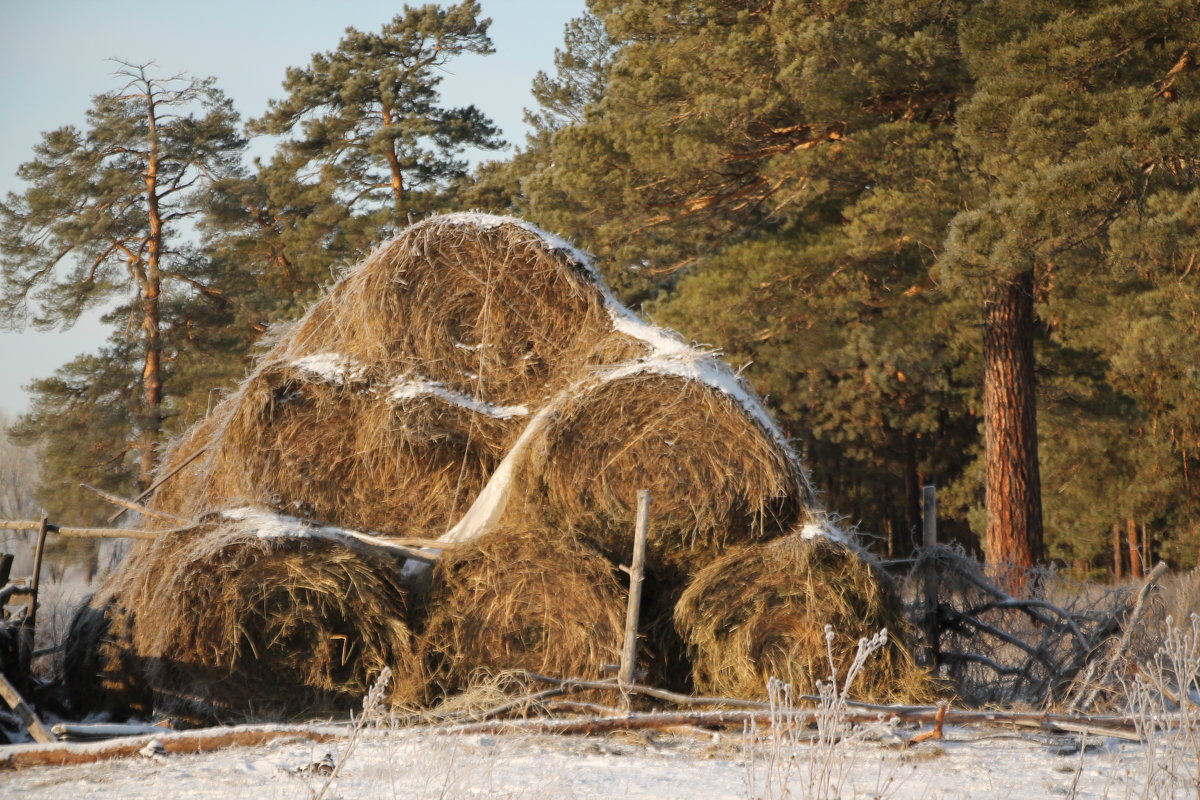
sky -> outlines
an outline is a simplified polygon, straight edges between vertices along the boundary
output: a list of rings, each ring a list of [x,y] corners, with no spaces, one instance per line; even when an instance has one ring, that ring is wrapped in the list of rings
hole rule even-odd
[[[0,177],[0,197],[24,187],[14,173],[29,158],[42,133],[68,124],[82,125],[92,96],[116,88],[114,57],[137,63],[154,61],[164,76],[179,73],[214,77],[245,119],[262,114],[269,99],[282,97],[281,83],[289,66],[306,66],[314,53],[334,49],[348,26],[374,32],[401,10],[403,2],[373,0],[214,0],[184,3],[155,0],[0,0]],[[538,70],[552,71],[554,49],[562,46],[564,24],[584,11],[584,0],[481,0],[483,14],[493,20],[490,33],[497,53],[490,56],[464,56],[450,63],[439,91],[447,105],[475,104],[500,127],[510,145],[524,143],[523,109],[533,105],[529,85]],[[82,353],[95,351],[109,336],[94,314],[65,331],[0,331],[0,410],[12,415],[28,409],[28,398],[22,387],[35,378],[50,376],[57,367]]]

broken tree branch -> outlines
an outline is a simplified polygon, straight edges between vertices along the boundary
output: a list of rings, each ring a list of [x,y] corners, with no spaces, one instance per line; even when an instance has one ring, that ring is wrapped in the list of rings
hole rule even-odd
[[[138,503],[109,493],[85,483],[79,483],[80,487],[95,494],[109,503],[140,513],[145,516],[183,525],[196,525],[195,521],[152,509]]]

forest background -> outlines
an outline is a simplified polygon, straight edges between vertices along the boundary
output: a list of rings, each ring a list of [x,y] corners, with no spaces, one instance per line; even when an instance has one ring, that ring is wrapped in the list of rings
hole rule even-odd
[[[502,133],[477,107],[446,107],[439,94],[440,70],[464,54],[490,52],[489,24],[474,1],[407,8],[372,31],[348,30],[337,45],[289,71],[278,99],[244,122],[213,79],[158,74],[151,63],[119,63],[112,91],[94,98],[85,124],[48,131],[19,172],[24,187],[0,204],[0,311],[10,325],[64,326],[103,306],[109,341],[30,385],[31,407],[9,428],[13,443],[35,448],[41,477],[29,498],[58,520],[92,524],[109,511],[80,482],[129,497],[150,481],[163,444],[201,418],[242,376],[271,325],[294,320],[336,274],[412,221],[436,212],[473,209],[522,217],[591,251],[620,297],[651,319],[719,349],[765,397],[813,474],[827,506],[864,532],[879,552],[900,557],[912,550],[919,526],[921,485],[936,484],[943,535],[1000,562],[1054,561],[1085,576],[1140,574],[1152,558],[1191,568],[1200,556],[1200,268],[1200,75],[1195,67],[1200,11],[1192,2],[1018,0],[1014,2],[595,0],[567,27],[552,70],[534,79],[527,141],[510,157],[470,167],[469,154],[499,151]]]

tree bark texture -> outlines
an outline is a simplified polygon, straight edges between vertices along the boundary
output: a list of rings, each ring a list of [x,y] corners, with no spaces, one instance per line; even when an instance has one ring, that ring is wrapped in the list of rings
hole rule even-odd
[[[1123,569],[1123,559],[1121,535],[1119,523],[1114,522],[1111,531],[1112,535],[1111,544],[1113,564],[1113,576],[1115,581],[1120,581],[1124,578]]]
[[[1141,551],[1139,545],[1139,533],[1137,522],[1132,518],[1128,518],[1126,524],[1127,540],[1128,544],[1130,568],[1130,578],[1141,579],[1144,575],[1143,560]]]
[[[1033,274],[1032,269],[990,290],[984,304],[984,408],[987,524],[986,531],[986,558],[990,565],[1026,568],[1036,565],[1043,557],[1043,525],[1037,435],[1033,340]]]

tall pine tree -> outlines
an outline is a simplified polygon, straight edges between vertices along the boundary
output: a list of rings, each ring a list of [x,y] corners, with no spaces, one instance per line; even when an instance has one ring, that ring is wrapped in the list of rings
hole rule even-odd
[[[210,80],[153,76],[148,65],[123,64],[116,74],[125,82],[120,89],[97,96],[87,114],[87,130],[65,127],[45,134],[31,161],[22,165],[18,174],[29,186],[22,194],[11,193],[0,209],[0,308],[7,322],[21,324],[30,316],[37,326],[71,325],[85,310],[116,296],[136,295],[130,318],[137,333],[141,399],[135,425],[140,479],[145,485],[153,473],[163,416],[164,303],[174,292],[220,298],[221,292],[194,270],[180,244],[180,228],[197,213],[195,198],[212,180],[236,171],[244,143],[236,130],[236,116],[229,102]]]
[[[299,133],[284,144],[285,160],[300,175],[330,187],[341,203],[361,214],[374,214],[378,224],[426,211],[436,193],[467,172],[461,154],[466,147],[494,149],[504,146],[494,125],[475,107],[446,108],[439,103],[440,70],[456,56],[464,53],[487,54],[493,52],[487,32],[491,20],[481,18],[477,0],[465,0],[447,8],[431,5],[407,7],[376,34],[349,28],[335,51],[315,55],[308,67],[288,69],[284,100],[272,101],[270,111],[251,125],[253,131],[279,135]]]

